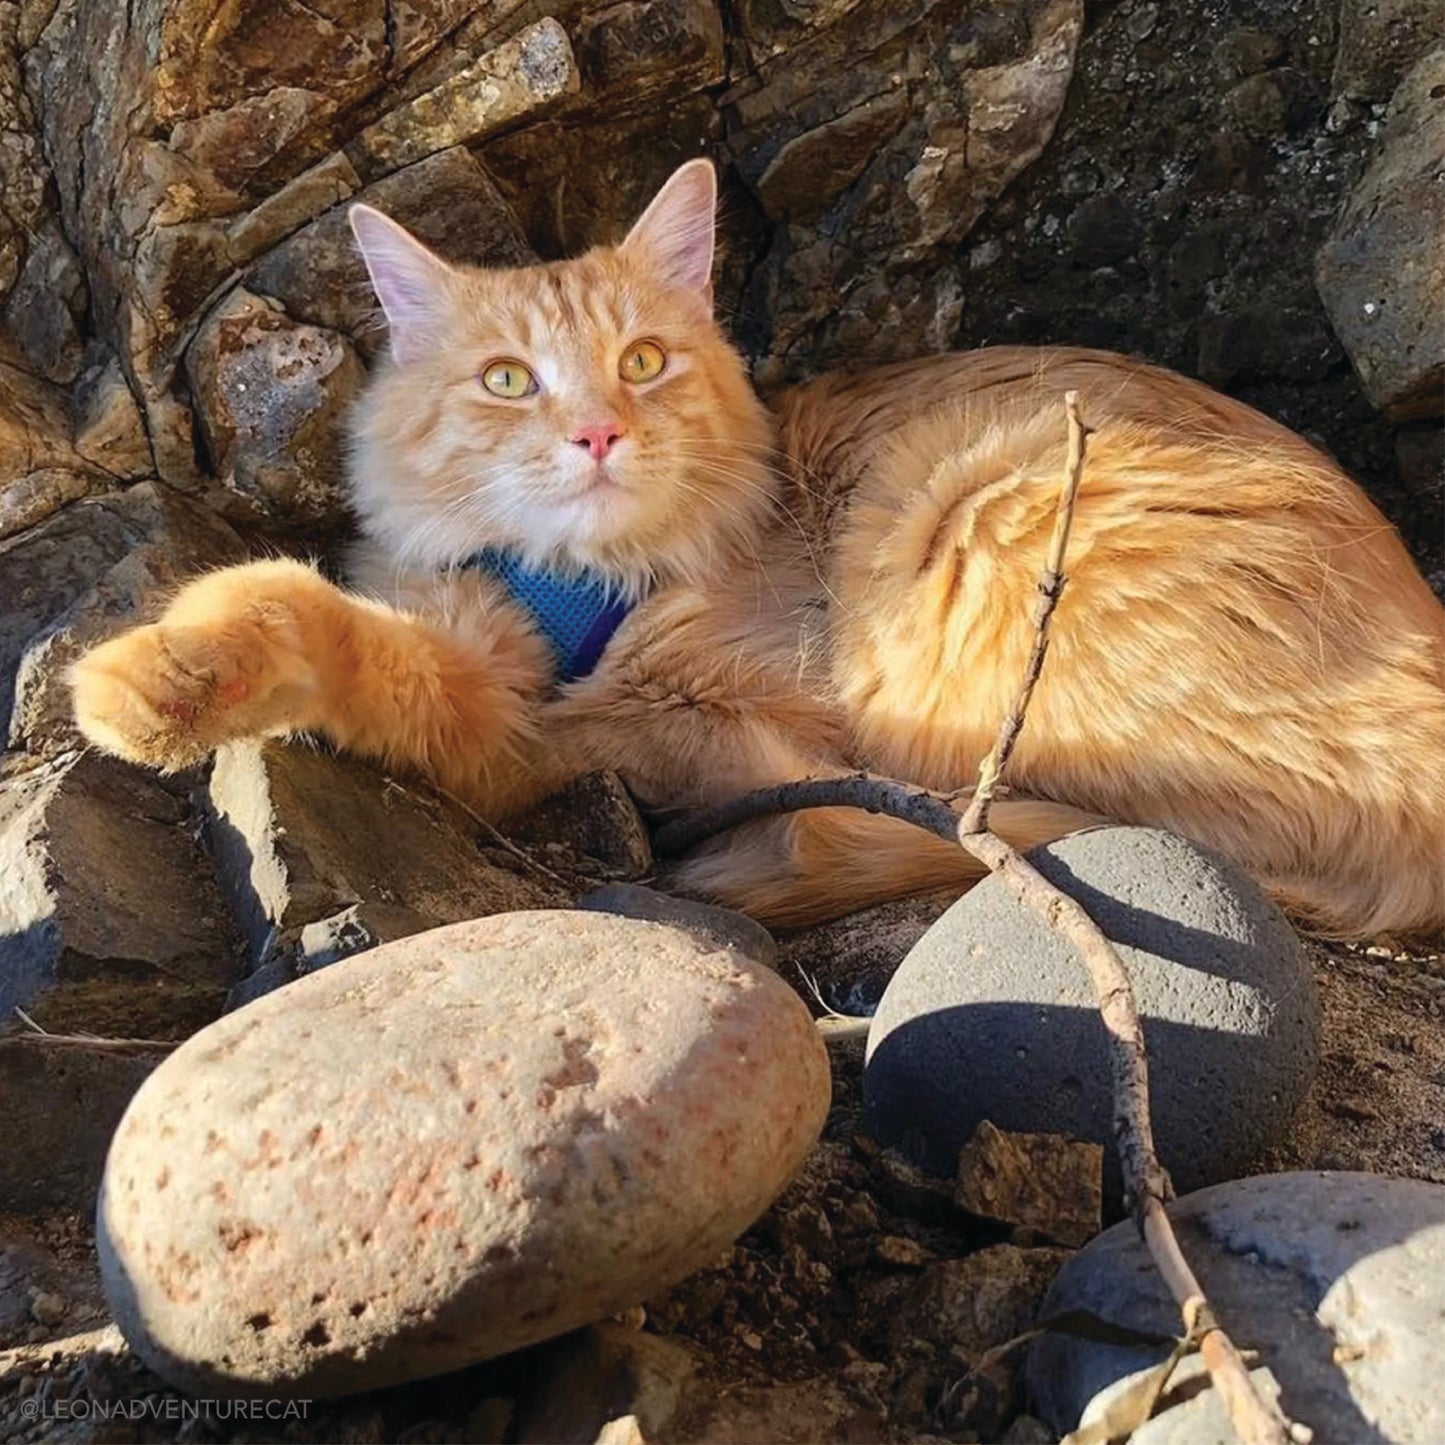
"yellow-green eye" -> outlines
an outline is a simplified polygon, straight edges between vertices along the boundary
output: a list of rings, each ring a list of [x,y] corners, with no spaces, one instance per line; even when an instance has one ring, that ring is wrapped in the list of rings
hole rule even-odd
[[[529,369],[520,363],[512,360],[498,360],[489,364],[481,373],[482,384],[492,394],[502,398],[515,399],[526,396],[537,390],[537,383]]]
[[[655,342],[644,340],[635,343],[624,353],[619,368],[620,376],[628,382],[641,383],[649,381],[660,375],[666,366],[666,353]]]

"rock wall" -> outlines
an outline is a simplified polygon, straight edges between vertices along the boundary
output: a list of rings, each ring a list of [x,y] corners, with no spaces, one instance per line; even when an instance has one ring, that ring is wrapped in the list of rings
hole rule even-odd
[[[1129,351],[1203,379],[1279,418],[1331,450],[1403,530],[1429,573],[1442,565],[1442,400],[1445,396],[1445,200],[1437,177],[1445,157],[1445,93],[1436,88],[1445,40],[1445,12],[1427,0],[1207,0],[1175,6],[1145,0],[1092,11],[1064,115],[1040,162],[994,206],[963,247],[967,275],[960,342],[1069,340]]]
[[[212,841],[221,891],[196,840],[215,824],[206,796],[92,759],[76,767],[61,670],[76,650],[194,569],[243,556],[251,544],[323,547],[346,529],[338,489],[341,421],[384,335],[345,225],[345,204],[360,197],[390,212],[449,255],[485,265],[556,256],[619,233],[676,162],[702,151],[722,164],[725,236],[718,300],[763,389],[825,369],[991,342],[1073,341],[1121,348],[1205,377],[1322,440],[1368,485],[1431,569],[1441,565],[1442,270],[1438,173],[1445,153],[1445,49],[1432,0],[1209,0],[1190,6],[1050,0],[179,0],[0,0],[0,742],[0,851],[24,886],[0,885],[0,1001],[22,1004],[120,965],[100,947],[109,908],[133,908],[126,974],[143,981],[183,952],[195,977],[171,1031],[188,1029],[243,970],[305,963],[307,928],[375,941],[480,906],[470,883],[448,900],[377,907],[378,880],[350,849],[356,834],[390,827],[383,785],[322,758],[307,769],[255,762],[256,789],[285,787],[315,856],[295,876],[329,881],[302,910],[294,878],[256,902],[246,859],[269,855],[265,818],[238,853]],[[143,820],[168,868],[194,873],[195,909],[151,888],[119,840],[90,830],[107,808]],[[528,874],[490,888],[506,907],[558,893]],[[82,987],[54,1003],[70,1027],[85,1028]],[[448,814],[446,868],[471,823]],[[241,922],[194,929],[212,902]],[[164,1038],[168,1014],[158,1002],[145,1028]],[[319,800],[331,792],[357,801],[328,813]]]

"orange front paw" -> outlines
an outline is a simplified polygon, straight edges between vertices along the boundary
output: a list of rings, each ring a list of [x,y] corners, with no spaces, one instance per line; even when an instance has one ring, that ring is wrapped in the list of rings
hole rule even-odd
[[[169,771],[197,763],[225,741],[285,732],[312,724],[317,685],[316,673],[306,656],[304,609],[287,592],[308,593],[327,585],[299,564],[256,564],[213,574],[186,588],[159,623],[130,630],[86,653],[70,671],[77,725],[91,742],[126,759]]]

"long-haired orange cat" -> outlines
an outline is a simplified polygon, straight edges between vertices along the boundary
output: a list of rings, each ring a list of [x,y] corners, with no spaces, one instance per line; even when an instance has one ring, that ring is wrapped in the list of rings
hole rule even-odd
[[[860,767],[949,790],[971,780],[1019,678],[1067,440],[1061,394],[1076,388],[1092,435],[1049,657],[993,825],[1024,847],[1104,818],[1166,827],[1233,856],[1311,925],[1350,936],[1445,925],[1445,615],[1381,514],[1326,456],[1249,408],[1168,372],[1089,350],[998,348],[817,381],[764,410],[710,312],[715,174],[705,161],[678,170],[623,242],[570,261],[502,272],[451,267],[378,213],[356,206],[352,221],[390,325],[390,357],[356,408],[351,490],[364,535],[343,590],[296,561],[259,562],[202,576],[160,618],[95,648],[74,669],[77,717],[88,738],[123,757],[168,769],[194,763],[225,740],[309,729],[394,768],[418,770],[499,820],[579,770],[611,766],[649,806],[705,805],[758,785]],[[817,920],[906,892],[967,883],[976,867],[960,850],[890,819],[830,809],[749,825],[687,865],[685,884],[779,924]]]

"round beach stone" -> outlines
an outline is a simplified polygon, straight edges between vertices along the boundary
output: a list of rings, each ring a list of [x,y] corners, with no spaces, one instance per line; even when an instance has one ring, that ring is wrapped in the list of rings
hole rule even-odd
[[[1370,1441],[1382,1445],[1440,1445],[1445,1433],[1445,1185],[1351,1172],[1299,1172],[1237,1180],[1200,1191],[1168,1206],[1182,1250],[1235,1343],[1259,1352],[1253,1374],[1294,1419],[1313,1428],[1316,1441]],[[1166,1334],[1180,1332],[1180,1316],[1131,1221],[1106,1231],[1066,1263],[1041,1306],[1041,1317],[1082,1309],[1124,1326]],[[1162,1359],[1167,1351],[1104,1345],[1065,1335],[1046,1335],[1032,1346],[1027,1374],[1037,1413],[1062,1434],[1094,1419],[1143,1371]],[[1133,1434],[1134,1445],[1211,1445],[1232,1439],[1217,1393],[1192,1379],[1203,1370],[1196,1359],[1184,1361],[1159,1414]]]
[[[831,1099],[827,1055],[803,1003],[769,968],[671,926],[582,911],[534,911],[496,916],[425,932],[332,965],[217,1021],[174,1052],[138,1091],[114,1136],[98,1209],[98,1245],[107,1297],[126,1339],[162,1377],[196,1394],[255,1393],[318,1397],[364,1390],[453,1369],[547,1338],[633,1305],[716,1259],[785,1186],[818,1136]]]
[[[1319,1053],[1318,1003],[1307,956],[1285,917],[1238,868],[1208,850],[1160,830],[1101,827],[1031,853],[1039,871],[1081,903],[1115,944],[1135,990],[1150,1058],[1152,1115],[1159,1154],[1181,1192],[1234,1176],[1282,1133],[1313,1078]],[[870,1032],[864,1081],[866,1124],[873,1137],[938,1173],[953,1174],[959,1150],[985,1118],[1009,1132],[1053,1132],[1110,1145],[1112,1094],[1105,1034],[1089,975],[1075,949],[995,878],[987,878],[954,904],[912,950],[885,991]],[[1118,1193],[1117,1161],[1106,1152],[1106,1188]]]

